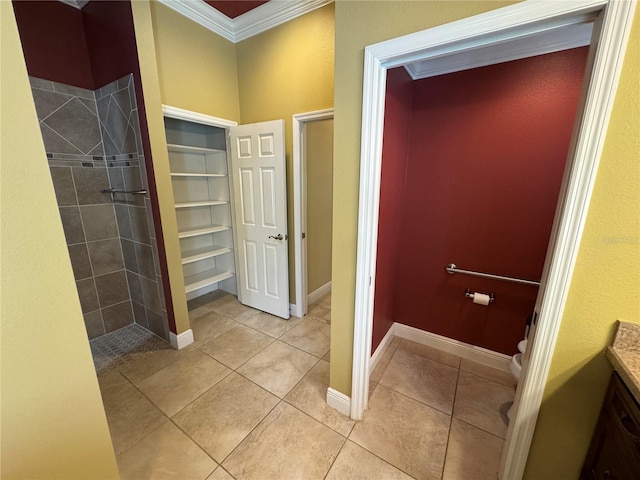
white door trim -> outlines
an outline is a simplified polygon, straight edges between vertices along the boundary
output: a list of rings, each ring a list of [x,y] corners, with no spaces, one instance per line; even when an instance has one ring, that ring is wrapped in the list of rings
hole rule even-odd
[[[574,24],[595,12],[602,12],[602,23],[582,120],[576,136],[574,160],[565,191],[564,208],[556,222],[556,236],[546,284],[541,287],[544,293],[535,340],[516,395],[517,413],[509,428],[500,469],[500,478],[512,480],[522,478],[542,398],[583,229],[620,73],[635,8],[635,1],[611,0],[585,0],[560,2],[527,1],[472,17],[366,47],[364,67],[359,208],[351,414],[352,419],[361,419],[368,402],[369,363],[371,354],[373,303],[374,297],[384,109],[387,69],[421,59],[450,54],[524,35]]]
[[[307,311],[307,290],[306,277],[307,271],[305,242],[302,241],[302,233],[306,227],[306,184],[305,180],[306,172],[304,153],[304,124],[309,122],[329,119],[333,118],[334,110],[331,108],[292,115],[293,135],[293,174],[294,216],[293,220],[294,226],[294,233],[293,237],[294,243],[295,301],[295,305],[292,306],[291,314],[298,317],[304,316]]]

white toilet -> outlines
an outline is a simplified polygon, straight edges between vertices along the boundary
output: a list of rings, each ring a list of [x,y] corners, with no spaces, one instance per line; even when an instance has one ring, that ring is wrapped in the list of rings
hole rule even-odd
[[[514,377],[517,383],[519,380],[522,367],[522,358],[527,346],[527,338],[518,343],[518,347],[519,353],[515,354],[512,358],[510,366],[510,370]],[[510,421],[512,418],[513,410],[513,404],[507,412],[507,416]]]

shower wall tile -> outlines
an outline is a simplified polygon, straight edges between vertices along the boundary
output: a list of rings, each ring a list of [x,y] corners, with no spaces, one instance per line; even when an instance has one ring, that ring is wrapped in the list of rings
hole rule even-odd
[[[139,243],[135,243],[135,251],[139,269],[139,273],[143,276],[155,280],[156,276],[152,250],[150,246]]]
[[[96,290],[94,280],[92,277],[87,279],[76,281],[76,286],[78,291],[82,312],[87,313],[99,310],[99,304]]]
[[[83,153],[89,152],[98,144],[102,141],[101,136],[98,119],[96,115],[77,98],[73,98],[42,121],[45,124]]]
[[[141,304],[134,301],[132,303],[134,318],[135,323],[143,326],[148,329],[149,327],[146,315],[146,311],[145,307]]]
[[[124,269],[124,265],[122,252],[120,242],[118,238],[98,241],[88,243],[89,254],[94,275],[102,275],[108,273],[119,271]]]
[[[74,276],[76,280],[92,277],[92,271],[88,252],[86,244],[82,243],[83,244],[68,245],[68,249]]]
[[[113,202],[110,195],[102,193],[103,189],[131,190],[148,189],[133,78],[129,75],[93,91],[31,77],[30,81],[69,251],[88,336],[94,338],[135,321],[168,340],[167,315],[163,295],[151,203],[148,196],[122,194],[116,195]]]
[[[33,89],[40,89],[52,92],[54,91],[53,83],[52,81],[29,76],[29,80],[30,84]]]
[[[44,123],[40,122],[40,127],[45,147],[47,153],[53,152],[65,154],[82,154],[82,152]]]
[[[108,333],[128,325],[134,322],[132,306],[130,299],[121,303],[113,305],[109,307],[101,309],[105,330]]]
[[[140,304],[140,305],[144,305],[144,295],[142,295],[142,285],[140,282],[140,276],[139,274],[127,271],[127,278],[129,281],[129,290],[131,293],[131,300]]]
[[[97,289],[99,302],[102,309],[109,306],[126,301],[130,299],[126,277],[124,270],[95,277],[96,289]]]
[[[134,242],[125,239],[121,239],[122,248],[125,268],[130,271],[138,273],[138,265],[136,257],[136,252]]]
[[[54,91],[71,95],[78,97],[87,99],[91,100],[95,100],[94,91],[90,90],[79,87],[74,86],[60,83],[56,82],[53,82]]]
[[[132,206],[133,207],[129,207],[129,213],[132,227],[133,239],[137,242],[149,245],[150,241],[149,226],[147,220],[147,216],[144,208]]]
[[[32,91],[38,119],[40,121],[46,118],[66,103],[73,99],[73,96],[56,93],[37,89],[33,89]]]
[[[84,321],[88,336],[90,340],[98,337],[106,333],[104,328],[101,311],[97,311],[91,312],[84,315]]]
[[[78,206],[69,206],[67,207],[60,207],[59,210],[67,244],[76,244],[85,242],[84,232]]]
[[[101,192],[101,190],[110,188],[109,179],[106,168],[97,168],[73,167],[72,172],[79,205],[104,204],[111,203],[111,198],[110,194]]]
[[[169,335],[167,329],[167,324],[166,320],[160,315],[154,312],[149,309],[146,309],[147,319],[148,325],[148,329],[158,336],[167,340],[169,339]]]
[[[51,167],[50,171],[53,183],[57,201],[59,206],[76,205],[78,204],[71,168],[67,167]]]
[[[130,218],[129,215],[129,211],[128,206],[117,203],[115,205],[115,209],[120,236],[122,238],[129,240],[133,240],[133,236]]]
[[[112,189],[125,190],[125,185],[124,180],[122,174],[122,168],[112,168],[114,167],[106,169],[108,170],[109,181]]]
[[[147,278],[141,275],[140,279],[143,295],[144,301],[144,305],[153,312],[159,315],[161,311],[157,289],[157,285],[156,281]]]
[[[92,241],[118,237],[118,230],[116,220],[114,206],[111,203],[102,205],[91,205],[81,206],[80,210],[85,233],[86,241]]]

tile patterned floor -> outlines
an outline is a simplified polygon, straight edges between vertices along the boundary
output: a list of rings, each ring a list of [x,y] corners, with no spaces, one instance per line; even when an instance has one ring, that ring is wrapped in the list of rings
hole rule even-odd
[[[241,305],[232,295],[216,296],[190,303],[190,317],[196,343],[178,352],[135,324],[90,342],[122,479],[183,479],[216,480],[243,479],[423,479],[468,480],[495,479],[506,430],[503,412],[514,395],[514,385],[509,375],[400,338],[394,339],[371,376],[370,404],[363,420],[357,423],[327,406],[326,391],[329,381],[330,294],[310,306],[308,316],[286,321]]]

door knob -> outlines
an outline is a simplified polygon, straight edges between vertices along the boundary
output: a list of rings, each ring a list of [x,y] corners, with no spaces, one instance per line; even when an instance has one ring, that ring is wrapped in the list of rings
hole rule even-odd
[[[283,238],[284,238],[282,234],[278,234],[277,236],[271,236],[267,237],[269,238],[277,240],[283,240]]]

